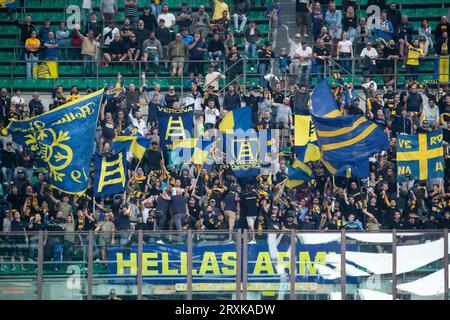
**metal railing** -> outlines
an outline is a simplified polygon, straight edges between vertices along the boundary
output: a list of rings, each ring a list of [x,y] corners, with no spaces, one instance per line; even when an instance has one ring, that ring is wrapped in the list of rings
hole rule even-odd
[[[360,299],[365,289],[395,300],[424,298],[408,291],[405,286],[443,270],[443,291],[428,294],[431,299],[448,299],[448,230],[398,230],[374,232],[356,232],[343,229],[339,231],[267,230],[253,232],[239,229],[232,232],[226,230],[218,231],[120,231],[113,234],[99,232],[54,232],[46,231],[22,233],[0,233],[0,299],[105,299],[112,287],[125,298],[142,299],[171,299],[175,297],[190,300],[207,296],[232,298],[238,300],[254,299],[263,291],[273,291],[278,298],[295,300],[304,298],[331,299],[336,296],[341,299]],[[434,258],[407,268],[409,257],[404,252],[413,249],[417,256],[427,255],[432,248]],[[388,271],[373,271],[381,267],[371,266],[378,260],[385,261],[381,266]],[[363,263],[362,256],[376,255]],[[30,259],[25,262],[26,250]]]

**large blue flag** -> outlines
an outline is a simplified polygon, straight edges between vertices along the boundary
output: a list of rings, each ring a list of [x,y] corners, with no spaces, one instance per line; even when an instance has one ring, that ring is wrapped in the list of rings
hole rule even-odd
[[[425,180],[444,177],[443,137],[443,132],[441,128],[435,131],[427,133],[421,133],[417,135],[398,135],[397,160],[397,170],[399,182],[410,179]]]
[[[91,158],[93,152],[97,120],[99,112],[99,105],[102,99],[103,89],[68,103],[35,118],[24,120],[12,120],[8,127],[3,130],[3,134],[11,133],[13,141],[31,149],[35,156],[41,160],[42,164],[48,171],[51,185],[56,188],[66,193],[77,194],[83,193],[88,188],[90,181],[89,177]]]
[[[229,112],[224,116],[219,125],[219,130],[222,132],[228,132],[240,129],[245,131],[252,127],[252,107],[246,106],[247,107],[242,107]]]
[[[343,116],[337,108],[336,103],[325,80],[324,79],[315,89],[312,95],[311,111],[322,156],[322,161],[331,174],[339,176],[349,176],[349,173],[358,178],[366,178],[369,174],[369,158],[375,154],[383,150],[387,150],[389,143],[386,133],[375,124],[363,116],[349,115]]]
[[[108,196],[108,195],[121,193],[126,190],[127,177],[126,166],[126,152],[122,152],[109,156],[103,156],[96,154],[94,162],[94,196]]]
[[[184,139],[190,139],[193,135],[193,127],[194,105],[192,104],[179,108],[157,107],[157,115],[159,127],[160,141],[161,150],[171,150],[173,141]]]

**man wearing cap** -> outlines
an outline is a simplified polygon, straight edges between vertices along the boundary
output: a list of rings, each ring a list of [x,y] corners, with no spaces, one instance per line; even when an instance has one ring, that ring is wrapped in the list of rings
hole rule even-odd
[[[181,36],[182,42],[189,46],[194,42],[194,40],[193,36],[189,34],[189,29],[185,27],[184,26],[181,30]]]
[[[144,27],[144,28],[148,30],[148,31],[152,31],[156,30],[157,26],[158,26],[157,21],[155,15],[150,12],[150,8],[147,6],[145,6],[143,10],[144,10],[143,14],[139,17],[138,26],[139,29],[139,24],[142,19]]]
[[[179,26],[179,30],[183,30],[185,28],[188,30],[190,30],[192,23],[191,16],[191,12],[188,8],[187,2],[183,2],[181,6],[181,11],[177,13],[176,20],[177,25]]]

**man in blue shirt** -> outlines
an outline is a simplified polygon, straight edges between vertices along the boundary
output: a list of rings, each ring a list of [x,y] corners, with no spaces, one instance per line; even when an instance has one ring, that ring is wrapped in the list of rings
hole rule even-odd
[[[43,44],[47,39],[48,41],[48,35],[50,32],[54,32],[54,31],[51,26],[51,22],[50,19],[46,18],[44,22],[44,25],[39,31],[38,37],[41,41]]]
[[[342,13],[341,11],[336,9],[336,5],[332,2],[330,2],[329,7],[325,15],[325,20],[327,28],[328,26],[330,36],[333,41],[337,43],[341,38],[342,32]]]
[[[360,230],[364,230],[364,228],[361,222],[357,220],[355,222],[355,218],[354,214],[349,214],[348,218],[348,222],[346,224],[346,229]]]
[[[387,19],[387,13],[388,12],[384,11],[381,14],[379,24],[378,22],[375,26],[375,35],[377,38],[381,38],[385,40],[386,41],[388,41],[394,38],[394,31],[393,26],[390,20]]]
[[[182,37],[181,40],[189,46],[193,43],[194,43],[194,38],[190,35],[188,30],[187,28],[183,28],[181,33]]]
[[[58,60],[59,52],[59,46],[56,40],[55,41],[55,36],[53,32],[49,32],[48,34],[48,38],[45,42],[44,40],[45,56],[45,60],[52,60],[56,61]]]

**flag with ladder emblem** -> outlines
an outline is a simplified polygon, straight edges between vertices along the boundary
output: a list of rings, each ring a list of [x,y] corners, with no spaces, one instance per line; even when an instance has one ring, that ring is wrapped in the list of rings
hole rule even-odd
[[[173,146],[173,141],[189,139],[193,137],[193,127],[194,105],[191,104],[186,106],[177,108],[159,107],[157,109],[157,115],[160,132],[160,145],[162,150],[172,150]]]
[[[127,177],[126,166],[126,152],[123,151],[111,156],[103,156],[96,154],[94,162],[94,196],[105,196],[113,194],[122,193],[126,188]]]
[[[444,176],[443,138],[443,132],[441,128],[435,131],[426,133],[420,133],[417,135],[399,135],[398,139],[397,154],[397,174],[399,181],[403,181],[409,178],[417,180],[425,180],[439,178],[443,178]]]

